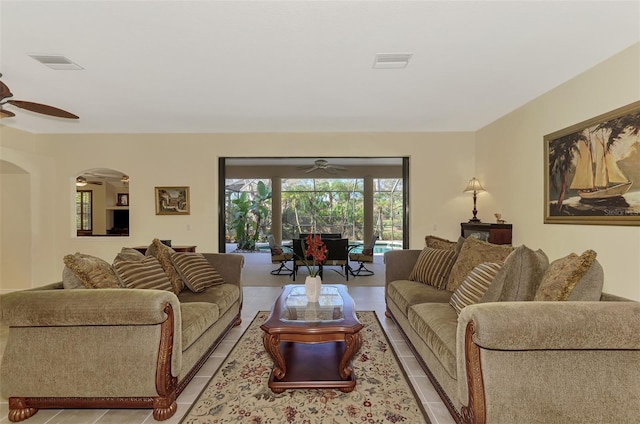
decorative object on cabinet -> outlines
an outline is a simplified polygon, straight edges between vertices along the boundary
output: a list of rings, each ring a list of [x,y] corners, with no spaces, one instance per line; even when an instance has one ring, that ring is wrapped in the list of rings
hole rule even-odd
[[[469,221],[469,223],[480,223],[481,221],[477,217],[477,211],[476,207],[477,193],[485,190],[477,179],[474,176],[469,182],[464,191],[465,192],[473,192],[473,217]]]
[[[155,187],[156,215],[186,215],[190,214],[189,187],[187,186],[174,186],[172,187]]]
[[[577,224],[640,225],[640,208],[634,200],[639,183],[636,170],[639,158],[636,147],[640,133],[640,101],[544,136],[545,168],[544,174],[545,210],[544,223]]]
[[[461,236],[465,238],[472,236],[484,241],[495,244],[512,244],[512,224],[475,223],[461,223]]]

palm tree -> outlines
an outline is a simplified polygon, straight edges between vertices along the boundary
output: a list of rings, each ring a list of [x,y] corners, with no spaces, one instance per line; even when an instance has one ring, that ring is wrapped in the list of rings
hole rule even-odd
[[[630,135],[637,135],[640,131],[640,111],[634,113],[628,114],[621,117],[615,118],[602,123],[597,126],[595,130],[611,131],[607,140],[607,149],[610,149],[616,141],[618,141],[623,133],[628,129]]]
[[[550,183],[559,192],[556,207],[558,212],[561,210],[567,190],[567,184],[568,174],[571,168],[574,154],[579,154],[578,149],[578,145],[579,141],[588,142],[582,132],[577,132],[549,141],[549,173]]]

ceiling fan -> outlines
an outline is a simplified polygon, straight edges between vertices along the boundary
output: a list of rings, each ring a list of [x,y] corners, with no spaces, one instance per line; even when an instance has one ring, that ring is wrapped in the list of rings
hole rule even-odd
[[[7,104],[34,112],[50,116],[69,119],[80,119],[77,115],[55,107],[38,103],[19,100],[9,100],[13,95],[8,87],[4,83],[0,81],[0,118],[7,118],[16,116],[13,112],[4,109],[3,106]],[[3,76],[0,72],[0,78]]]
[[[78,186],[82,187],[88,185],[86,184],[101,185],[104,183],[101,181],[93,181],[87,180],[87,178],[83,176],[78,176],[76,179],[76,186]]]
[[[127,186],[130,180],[129,176],[120,172],[104,168],[97,168],[92,170],[83,172],[82,174],[76,178],[76,186],[83,186],[87,184],[101,185],[105,182],[112,182],[110,183],[119,182],[123,184],[121,185]]]
[[[309,173],[318,170],[322,170],[330,174],[335,174],[339,171],[345,171],[348,169],[341,166],[335,165],[331,165],[327,160],[321,159],[317,159],[319,160],[315,160],[314,164],[310,166],[301,166],[297,168],[300,170],[304,170],[305,173]]]

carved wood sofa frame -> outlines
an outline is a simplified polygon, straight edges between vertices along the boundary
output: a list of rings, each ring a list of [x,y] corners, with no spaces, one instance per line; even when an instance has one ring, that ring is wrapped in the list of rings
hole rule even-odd
[[[156,386],[159,396],[153,397],[91,397],[87,398],[73,397],[9,397],[9,418],[10,422],[18,422],[31,417],[41,409],[72,408],[121,408],[125,409],[148,408],[153,408],[153,418],[159,421],[169,419],[175,414],[177,407],[176,399],[204,364],[212,353],[231,329],[241,323],[240,312],[236,317],[225,329],[181,381],[177,382],[177,377],[171,376],[171,365],[174,328],[174,311],[170,304],[166,304],[164,308],[167,318],[160,326],[160,338],[156,371]]]
[[[465,363],[467,374],[467,382],[469,393],[467,406],[463,406],[460,412],[454,407],[453,403],[447,394],[421,357],[419,352],[415,348],[408,337],[391,312],[387,309],[385,313],[386,317],[392,319],[421,367],[429,379],[451,415],[457,424],[486,424],[486,416],[484,387],[480,357],[480,347],[473,342],[473,336],[475,332],[474,322],[469,322],[466,328],[465,337]]]

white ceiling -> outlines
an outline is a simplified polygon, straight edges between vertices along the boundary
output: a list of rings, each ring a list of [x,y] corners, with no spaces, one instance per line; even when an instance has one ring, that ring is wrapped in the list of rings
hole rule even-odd
[[[475,131],[640,40],[640,1],[400,1],[106,1],[102,0],[60,1],[0,0],[0,70],[15,99],[49,104],[80,115],[79,122],[52,118],[7,106],[17,117],[1,120],[4,125],[36,133],[241,132],[300,132]],[[62,54],[85,68],[80,71],[53,71],[28,56],[33,54]],[[414,53],[406,69],[372,69],[375,53]]]

